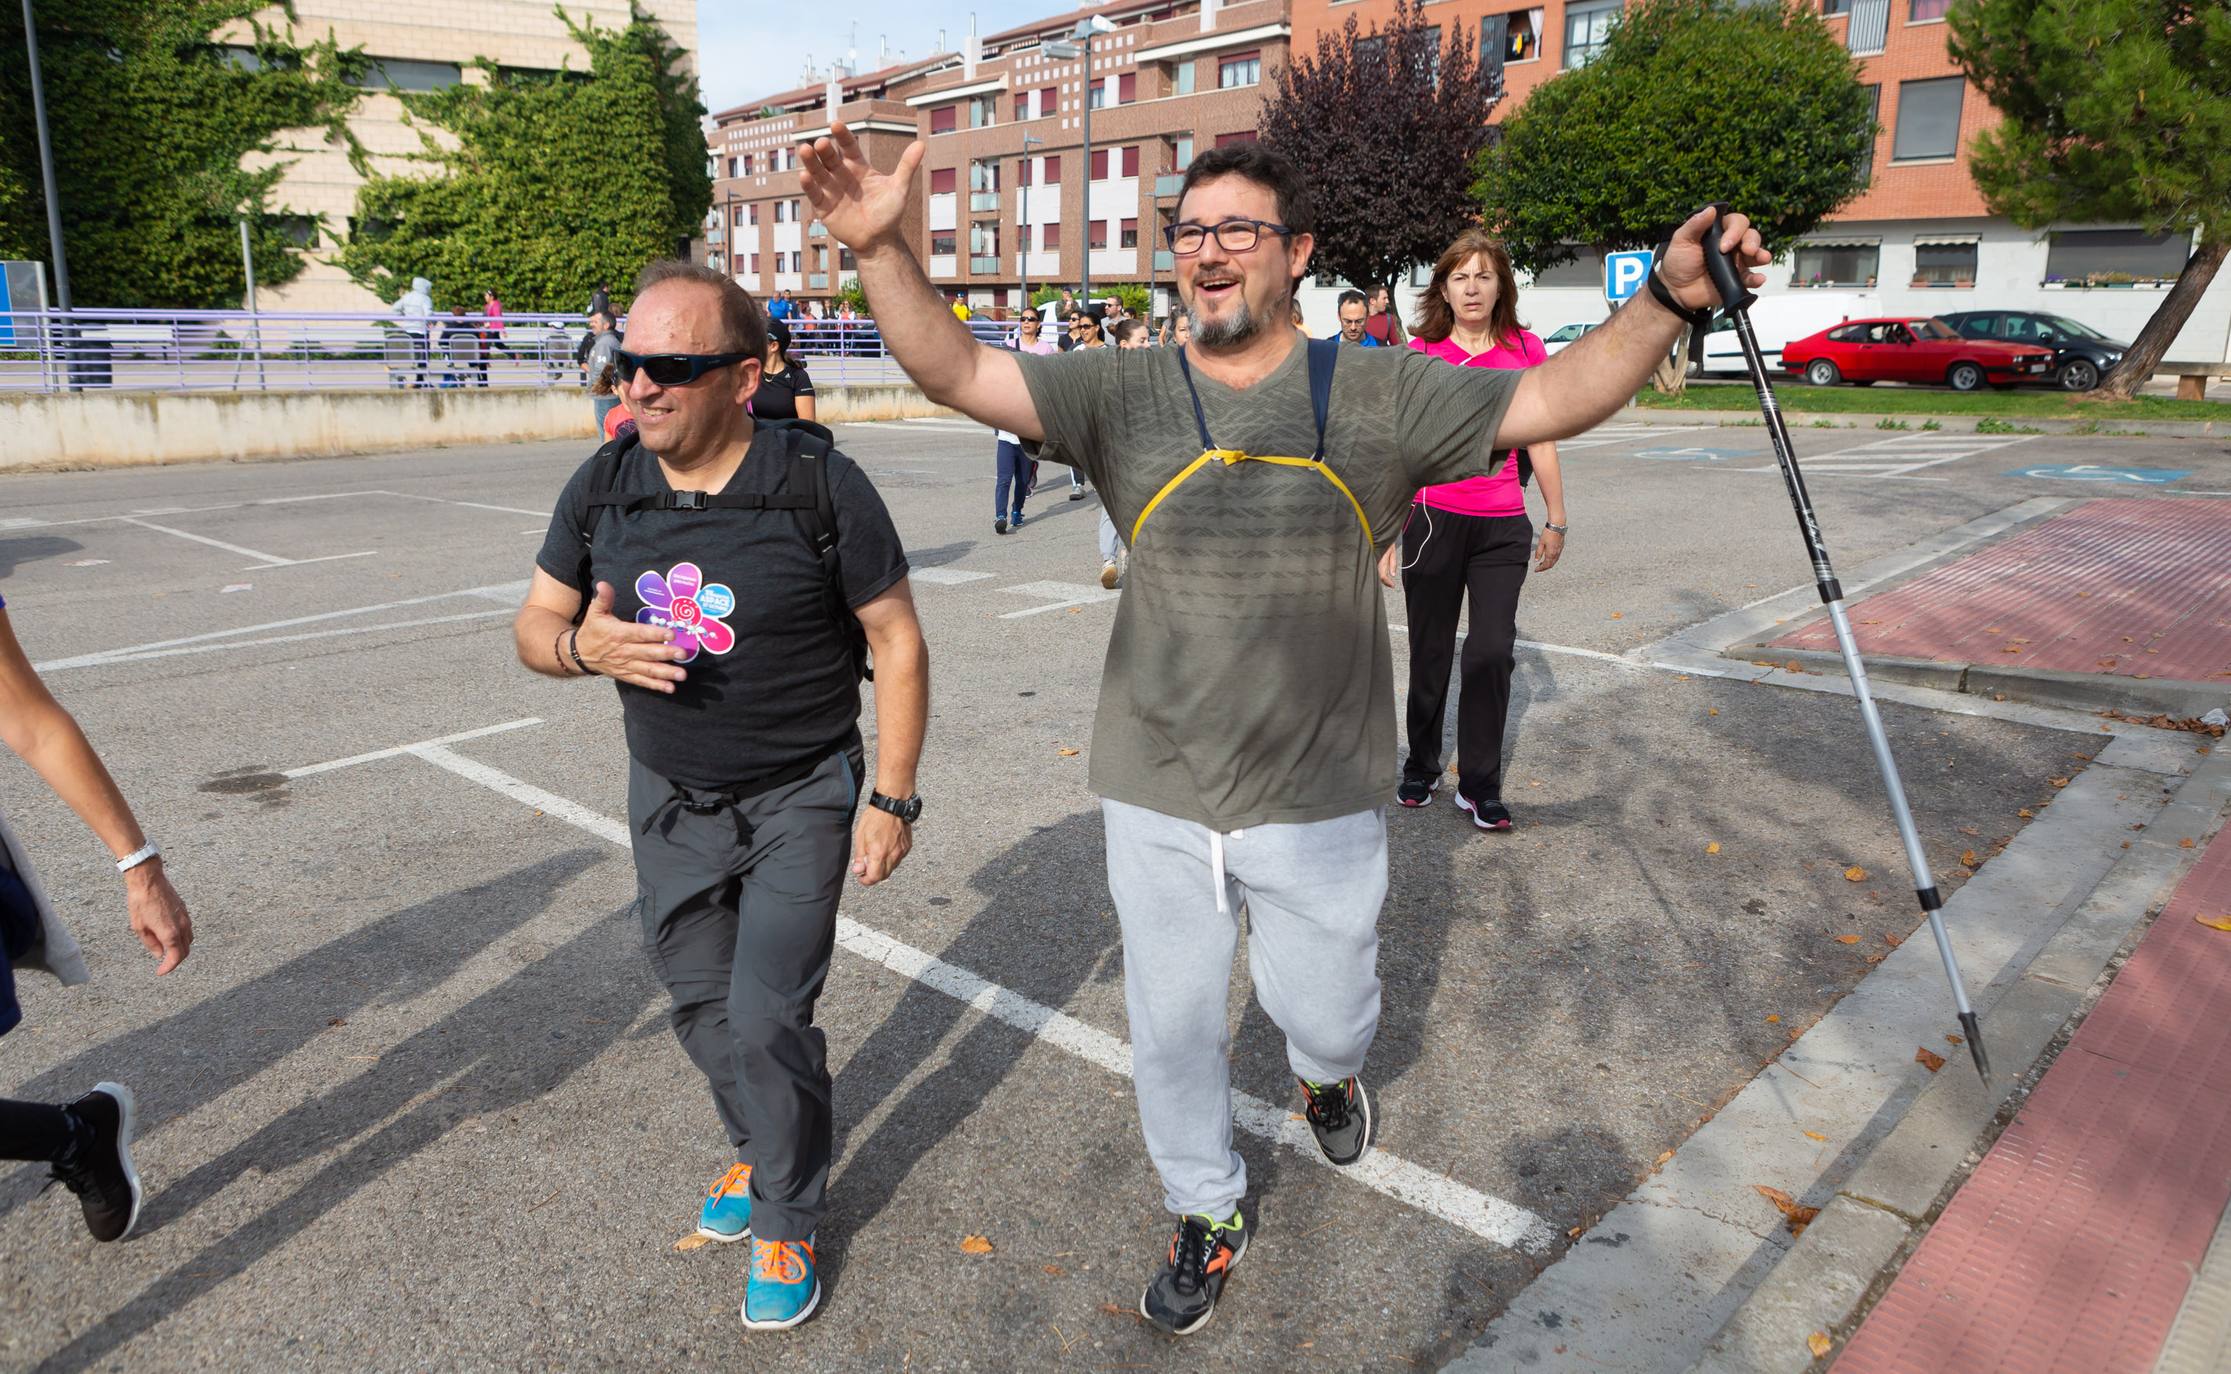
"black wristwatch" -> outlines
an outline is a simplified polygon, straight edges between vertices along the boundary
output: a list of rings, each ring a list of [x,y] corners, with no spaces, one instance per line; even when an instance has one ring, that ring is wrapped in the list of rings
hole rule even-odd
[[[878,791],[871,790],[869,805],[887,812],[910,824],[917,820],[922,810],[922,800],[918,794],[902,800],[890,797]]]

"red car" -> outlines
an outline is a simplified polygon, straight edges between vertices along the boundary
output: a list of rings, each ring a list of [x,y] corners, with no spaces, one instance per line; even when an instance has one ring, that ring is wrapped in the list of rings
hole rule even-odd
[[[1781,352],[1782,366],[1818,386],[1848,381],[1864,386],[1880,381],[1946,385],[1956,391],[1975,391],[1985,384],[2003,388],[2044,378],[2053,368],[2053,353],[2047,348],[1965,338],[1943,321],[1932,317],[1854,319],[1786,345]]]

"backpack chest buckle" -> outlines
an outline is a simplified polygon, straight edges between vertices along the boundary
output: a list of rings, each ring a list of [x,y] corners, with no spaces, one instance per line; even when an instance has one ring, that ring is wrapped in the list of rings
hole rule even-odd
[[[673,499],[671,508],[680,511],[703,511],[707,509],[706,492],[694,490],[681,490],[672,493]]]

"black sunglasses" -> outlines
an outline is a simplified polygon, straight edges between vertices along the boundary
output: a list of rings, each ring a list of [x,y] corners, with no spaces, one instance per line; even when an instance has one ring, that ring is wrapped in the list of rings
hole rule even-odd
[[[654,383],[663,387],[685,386],[695,382],[708,371],[756,358],[759,354],[748,352],[733,352],[714,354],[664,354],[642,355],[616,350],[614,357],[617,374],[622,382],[631,382],[639,369]]]

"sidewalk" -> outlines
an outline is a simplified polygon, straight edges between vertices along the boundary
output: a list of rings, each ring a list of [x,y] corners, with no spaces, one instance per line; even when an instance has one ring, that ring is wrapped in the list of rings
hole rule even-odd
[[[2153,1370],[2231,1197],[2231,933],[2203,922],[2231,922],[2231,831],[2219,832],[2019,1113],[1947,1206],[1835,1362],[1836,1374],[1889,1374],[1893,1371],[2103,1374]],[[2218,1271],[2204,1278],[2171,1359],[2192,1370],[2219,1368],[2231,1314],[2218,1291],[2227,1279]],[[2231,1267],[2231,1239],[2217,1239],[2210,1270]]]
[[[1890,680],[2094,709],[2109,705],[2149,714],[2197,715],[2231,702],[2231,503],[2202,498],[2092,499],[1850,606],[1849,616],[1871,675]],[[1818,672],[1842,672],[1832,625],[1823,616],[1758,644],[1736,647],[1731,654],[1795,660]]]

